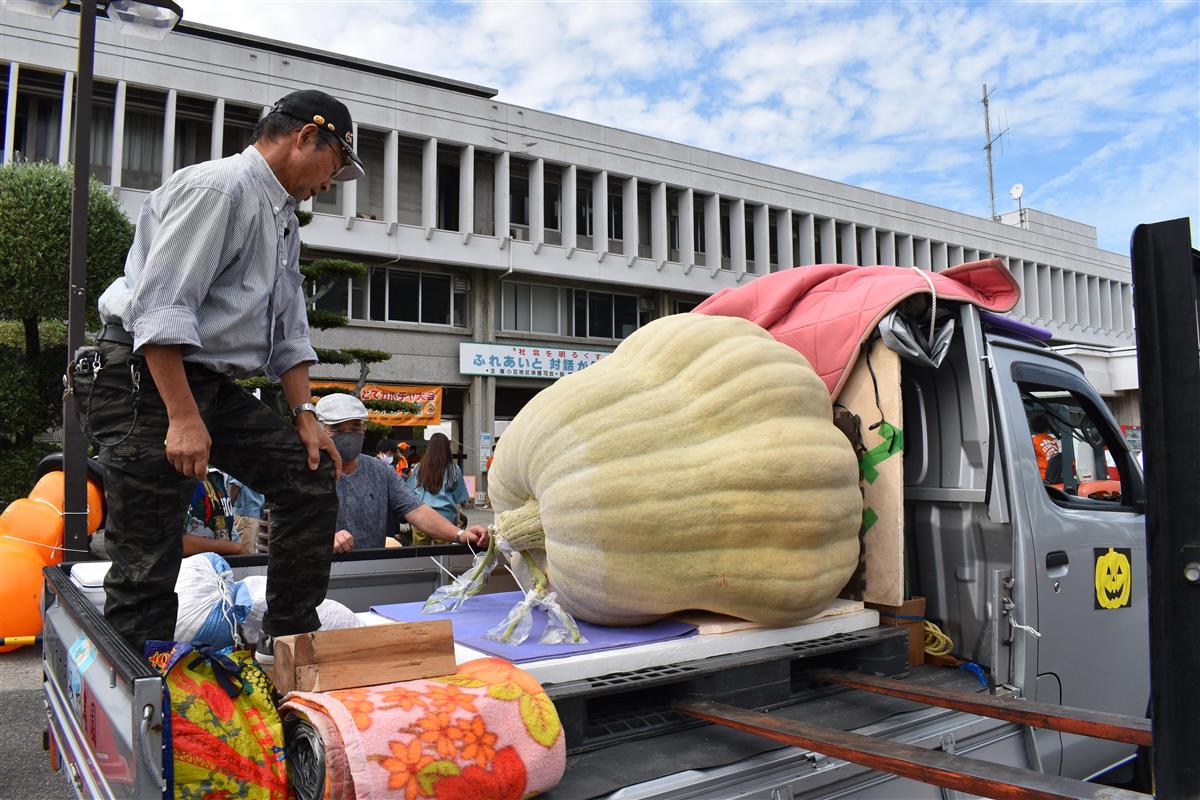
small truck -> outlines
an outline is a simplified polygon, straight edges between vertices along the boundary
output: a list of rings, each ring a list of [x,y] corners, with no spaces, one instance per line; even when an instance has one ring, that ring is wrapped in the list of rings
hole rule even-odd
[[[1133,797],[1132,791],[1084,781],[1122,768],[1131,779],[1150,745],[1150,676],[1145,491],[1141,469],[1108,408],[1077,364],[1058,354],[1025,327],[965,304],[956,307],[954,341],[939,368],[903,363],[898,376],[903,429],[902,574],[907,597],[924,598],[924,616],[954,641],[955,666],[911,665],[909,628],[898,611],[862,609],[867,623],[812,638],[695,657],[700,645],[683,645],[671,663],[560,679],[529,666],[554,701],[567,733],[567,773],[547,798],[930,798],[970,796]],[[45,571],[44,682],[52,756],[81,798],[149,798],[163,794],[162,679],[108,625],[61,564]],[[470,562],[464,547],[439,546],[359,552],[336,558],[328,595],[361,613],[378,604],[422,600],[442,582],[443,568],[458,572]],[[1049,432],[1058,442],[1057,464],[1039,463],[1034,437]],[[265,572],[265,556],[230,558],[237,578]]]

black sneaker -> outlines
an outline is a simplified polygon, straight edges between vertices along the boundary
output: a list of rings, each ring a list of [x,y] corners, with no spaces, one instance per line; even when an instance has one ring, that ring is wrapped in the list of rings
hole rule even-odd
[[[273,666],[275,661],[273,636],[268,634],[262,633],[256,645],[254,657],[260,666]]]

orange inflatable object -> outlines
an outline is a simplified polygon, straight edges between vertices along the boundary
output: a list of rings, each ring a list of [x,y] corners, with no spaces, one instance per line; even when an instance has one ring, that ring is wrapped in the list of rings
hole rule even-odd
[[[39,554],[45,564],[57,564],[63,560],[63,519],[57,510],[46,502],[23,497],[11,503],[0,515],[0,536],[4,541],[26,545]],[[0,583],[0,604],[7,593],[7,587]]]
[[[42,631],[41,602],[43,587],[42,569],[47,565],[34,546],[11,539],[0,539],[0,637],[35,636]],[[21,645],[0,647],[0,653],[16,650]]]
[[[60,470],[55,470],[42,476],[29,494],[29,499],[46,501],[60,512],[63,510],[65,492],[64,485],[64,473]],[[88,521],[87,530],[89,535],[98,530],[103,520],[104,500],[101,488],[90,477],[87,483],[87,499]]]

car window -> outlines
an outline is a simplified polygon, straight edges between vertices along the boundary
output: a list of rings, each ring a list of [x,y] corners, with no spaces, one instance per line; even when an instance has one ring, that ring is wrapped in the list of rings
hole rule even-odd
[[[1029,433],[1028,446],[1033,450],[1039,475],[1049,496],[1057,502],[1070,504],[1075,501],[1092,508],[1096,502],[1121,506],[1123,501],[1122,482],[1119,465],[1128,461],[1122,451],[1115,458],[1112,450],[1119,440],[1106,421],[1096,413],[1090,401],[1068,390],[1019,382]]]

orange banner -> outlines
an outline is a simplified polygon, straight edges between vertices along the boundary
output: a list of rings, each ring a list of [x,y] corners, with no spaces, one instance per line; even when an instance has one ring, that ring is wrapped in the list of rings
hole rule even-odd
[[[441,422],[443,386],[404,386],[366,383],[359,397],[368,408],[368,421],[389,426],[414,426],[435,425]],[[353,381],[322,381],[316,380],[311,383],[312,389],[340,389],[352,394],[356,385]],[[420,410],[386,407],[400,403],[416,404]]]

